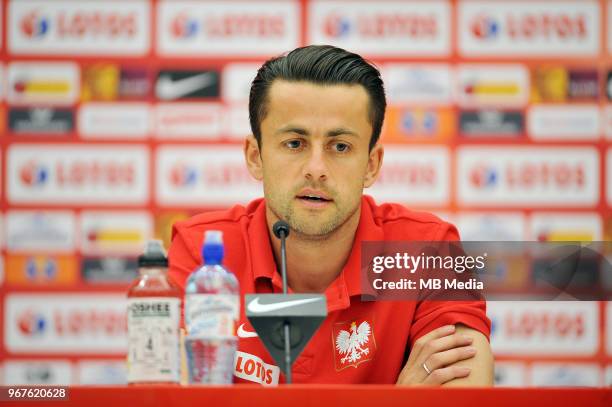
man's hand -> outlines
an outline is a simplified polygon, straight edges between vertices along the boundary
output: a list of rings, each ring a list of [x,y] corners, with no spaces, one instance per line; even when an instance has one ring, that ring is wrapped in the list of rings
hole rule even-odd
[[[454,379],[467,377],[471,373],[471,368],[463,366],[453,366],[454,363],[475,357],[477,349],[471,345],[473,341],[472,337],[456,332],[455,325],[449,325],[437,329],[423,336],[416,341],[407,361],[398,378],[397,384],[414,386],[423,385],[430,386],[441,385]],[[430,373],[425,369],[424,365],[426,366]]]

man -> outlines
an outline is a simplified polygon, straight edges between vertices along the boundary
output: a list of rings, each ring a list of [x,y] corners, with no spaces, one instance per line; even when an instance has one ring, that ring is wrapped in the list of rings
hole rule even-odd
[[[183,286],[187,276],[201,261],[199,254],[204,230],[223,230],[227,254],[225,264],[237,275],[243,293],[270,293],[283,291],[278,266],[280,262],[280,244],[270,230],[277,220],[285,220],[292,228],[287,241],[287,267],[290,292],[326,293],[328,316],[295,363],[292,371],[294,383],[395,383],[409,385],[492,385],[493,365],[488,339],[490,323],[485,314],[485,302],[361,301],[360,266],[360,242],[391,240],[459,240],[455,227],[429,214],[413,212],[397,204],[376,205],[371,197],[363,196],[363,189],[373,185],[382,166],[383,148],[379,141],[386,104],[382,80],[378,71],[358,55],[330,46],[307,46],[268,61],[260,68],[252,84],[249,105],[252,135],[246,140],[244,150],[248,170],[254,178],[263,182],[265,198],[251,202],[246,208],[237,206],[225,212],[205,213],[175,225],[169,255],[172,277]],[[268,384],[277,383],[280,372],[244,317],[244,305],[239,326],[239,350],[235,368],[236,382],[253,381]],[[341,340],[358,332],[361,339],[359,348],[348,352]]]

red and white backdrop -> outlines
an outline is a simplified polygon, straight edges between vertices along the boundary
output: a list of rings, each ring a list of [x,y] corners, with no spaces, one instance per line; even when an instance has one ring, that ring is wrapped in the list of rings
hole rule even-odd
[[[269,1],[59,0],[2,0],[0,11],[0,160],[1,164],[0,233],[2,268],[0,275],[0,383],[118,383],[125,381],[125,287],[135,274],[134,257],[145,239],[155,236],[168,240],[171,223],[199,211],[222,208],[262,195],[261,187],[246,174],[240,143],[248,133],[247,90],[258,66],[267,58],[308,43],[332,43],[373,59],[383,72],[389,103],[382,139],[386,146],[384,171],[372,193],[378,200],[402,202],[413,208],[433,211],[457,224],[465,240],[609,240],[612,230],[612,103],[612,3],[604,0],[530,1],[327,1],[303,0]],[[597,386],[612,383],[612,306],[608,303],[489,303],[498,384],[524,386],[567,385]],[[515,287],[519,286],[509,263],[498,271]]]

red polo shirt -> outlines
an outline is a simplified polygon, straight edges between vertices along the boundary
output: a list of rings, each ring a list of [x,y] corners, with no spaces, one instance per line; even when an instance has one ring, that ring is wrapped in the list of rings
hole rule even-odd
[[[453,226],[430,214],[411,211],[397,204],[385,204],[377,206],[371,197],[363,196],[360,221],[351,253],[341,273],[325,291],[328,307],[328,316],[294,364],[292,369],[294,383],[395,383],[406,359],[406,352],[419,337],[443,325],[461,323],[479,331],[488,337],[490,332],[490,322],[485,313],[485,302],[471,302],[361,301],[362,290],[360,276],[360,242],[388,240],[421,241],[458,240],[458,233]],[[201,262],[200,248],[205,230],[222,230],[225,247],[224,265],[237,275],[242,293],[282,293],[282,280],[275,263],[266,221],[265,200],[259,199],[252,202],[246,207],[236,206],[226,211],[203,213],[174,225],[172,244],[169,251],[170,275],[184,288],[186,278]],[[234,365],[235,382],[258,382],[266,385],[284,382],[284,378],[258,337],[253,336],[253,329],[244,315],[244,299],[242,294],[239,327],[239,347]],[[359,332],[367,339],[360,348],[348,350],[342,345],[348,335]]]

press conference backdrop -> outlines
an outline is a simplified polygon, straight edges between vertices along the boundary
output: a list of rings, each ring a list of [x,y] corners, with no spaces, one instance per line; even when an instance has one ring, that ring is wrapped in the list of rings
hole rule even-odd
[[[249,177],[242,159],[242,141],[249,132],[247,102],[250,80],[265,59],[304,44],[335,44],[366,56],[380,66],[385,80],[389,105],[382,137],[387,150],[380,180],[369,192],[380,201],[393,201],[433,212],[456,223],[465,240],[609,240],[612,233],[612,2],[601,0],[533,1],[244,1],[70,0],[2,1],[0,49],[1,251],[4,272],[0,274],[0,383],[88,384],[125,382],[125,286],[136,275],[135,257],[147,237],[162,237],[168,245],[171,224],[198,211],[223,208],[262,195],[262,187]],[[487,309],[493,323],[492,343],[496,358],[496,380],[499,385],[522,386],[572,385],[599,386],[612,383],[612,304],[596,302],[539,304],[490,302]],[[512,263],[499,270],[514,285]]]

